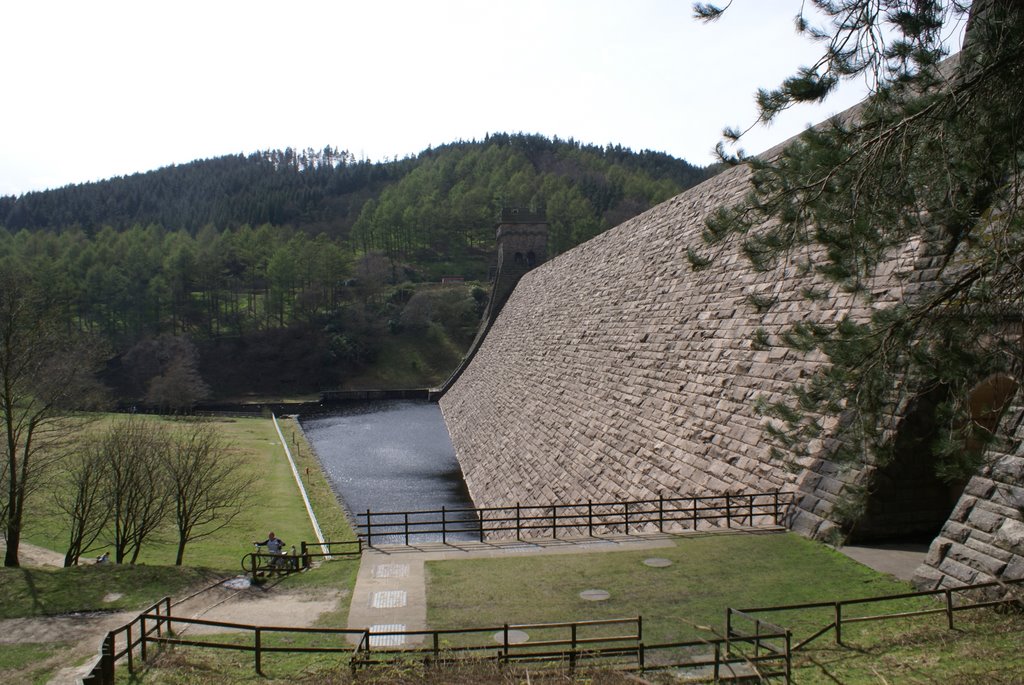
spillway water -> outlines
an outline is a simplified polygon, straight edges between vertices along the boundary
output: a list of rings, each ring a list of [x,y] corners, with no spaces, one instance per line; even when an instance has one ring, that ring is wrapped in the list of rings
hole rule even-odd
[[[439,407],[435,403],[411,400],[387,400],[344,405],[337,413],[305,417],[300,421],[306,436],[313,446],[333,487],[360,522],[365,512],[434,510],[472,508],[472,504]],[[416,535],[414,540],[419,541],[441,536]]]

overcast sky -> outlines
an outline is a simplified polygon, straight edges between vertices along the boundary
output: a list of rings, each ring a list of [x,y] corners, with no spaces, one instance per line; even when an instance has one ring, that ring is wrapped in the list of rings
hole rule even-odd
[[[772,86],[817,56],[814,46],[794,34],[792,21],[800,0],[739,0],[722,21],[707,26],[692,19],[689,0],[396,0],[275,2],[211,0],[50,1],[6,2],[0,8],[0,66],[4,96],[0,112],[0,196],[107,178],[198,159],[271,148],[335,146],[372,161],[407,155],[455,140],[479,139],[489,132],[522,132],[667,152],[699,165],[709,164],[723,125],[748,126],[755,118],[753,94],[758,86]],[[754,131],[744,145],[748,152],[759,152],[859,100],[863,91],[856,83],[818,109],[796,109],[769,129]]]

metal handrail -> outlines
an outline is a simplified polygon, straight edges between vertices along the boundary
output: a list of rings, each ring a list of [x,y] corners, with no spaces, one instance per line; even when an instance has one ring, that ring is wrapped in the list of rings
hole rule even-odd
[[[792,500],[792,493],[772,491],[760,493],[744,493],[689,497],[663,497],[645,500],[564,503],[528,505],[520,504],[496,507],[470,507],[381,512],[368,511],[359,514],[359,535],[371,548],[375,538],[399,538],[409,545],[413,536],[439,535],[445,544],[449,535],[475,534],[483,542],[487,533],[514,534],[520,540],[525,532],[544,530],[557,539],[559,530],[585,531],[592,537],[596,531],[621,530],[625,533],[656,525],[659,531],[664,531],[666,524],[686,523],[696,529],[701,521],[727,527],[738,525],[756,526],[757,522],[780,526],[784,509]]]

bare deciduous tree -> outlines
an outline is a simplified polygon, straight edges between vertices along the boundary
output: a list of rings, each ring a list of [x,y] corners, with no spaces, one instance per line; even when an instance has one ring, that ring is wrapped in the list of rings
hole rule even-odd
[[[163,464],[173,506],[173,516],[178,535],[178,545],[175,564],[182,565],[185,545],[193,540],[211,535],[228,525],[241,512],[255,479],[246,473],[238,458],[230,454],[230,448],[213,426],[207,423],[194,422],[171,434]]]
[[[87,553],[104,530],[109,520],[109,514],[106,502],[104,459],[105,454],[99,441],[94,439],[75,457],[68,459],[62,475],[53,491],[56,506],[63,514],[68,526],[68,547],[64,562],[65,567],[76,565],[83,554]]]
[[[0,513],[3,517],[6,541],[5,567],[19,566],[19,552],[26,502],[30,494],[43,484],[42,476],[50,465],[65,455],[70,439],[85,420],[70,409],[98,396],[93,375],[99,347],[82,335],[72,336],[60,323],[52,301],[32,286],[29,278],[16,272],[7,264],[0,263],[0,428],[3,432],[0,449],[4,490],[0,497]]]
[[[169,495],[170,489],[163,467],[166,458],[167,438],[164,430],[154,422],[130,416],[113,424],[103,437],[100,444],[107,483],[106,500],[111,522],[116,563],[135,563],[143,545],[166,521],[171,501]]]

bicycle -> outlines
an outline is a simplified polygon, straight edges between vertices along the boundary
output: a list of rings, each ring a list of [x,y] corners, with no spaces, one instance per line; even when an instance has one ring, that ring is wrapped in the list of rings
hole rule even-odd
[[[254,544],[254,551],[243,556],[241,560],[241,566],[244,572],[251,575],[255,578],[263,575],[280,574],[286,574],[292,570],[294,556],[290,557],[283,552],[278,553],[268,552],[260,552],[259,544]]]

